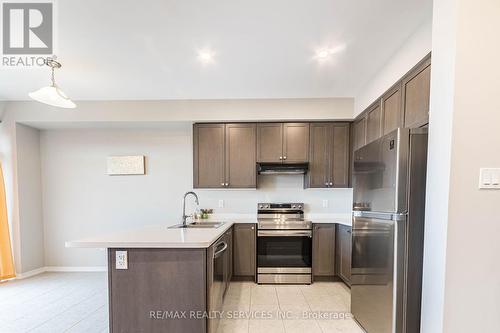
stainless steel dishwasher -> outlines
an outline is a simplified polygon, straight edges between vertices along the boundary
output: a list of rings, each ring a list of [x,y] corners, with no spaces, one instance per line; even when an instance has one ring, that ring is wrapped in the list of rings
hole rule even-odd
[[[228,250],[228,243],[225,235],[223,235],[212,245],[208,248],[207,255],[207,278],[208,276],[207,287],[208,293],[207,297],[208,309],[210,318],[208,321],[208,333],[216,333],[220,318],[218,317],[222,311],[224,294],[225,294],[229,265]]]

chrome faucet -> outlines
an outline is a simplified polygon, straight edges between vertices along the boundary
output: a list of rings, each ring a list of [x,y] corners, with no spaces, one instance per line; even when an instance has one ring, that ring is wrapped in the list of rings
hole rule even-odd
[[[189,191],[184,194],[183,201],[183,211],[182,222],[183,226],[187,226],[186,225],[187,218],[190,216],[186,215],[185,209],[186,211],[186,198],[188,195],[192,195],[195,197],[195,201],[198,206],[199,204],[199,202],[197,194],[195,192]]]

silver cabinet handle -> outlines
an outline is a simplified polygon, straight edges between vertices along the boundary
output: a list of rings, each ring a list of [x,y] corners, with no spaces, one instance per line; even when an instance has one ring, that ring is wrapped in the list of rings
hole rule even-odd
[[[325,186],[328,186],[329,183],[327,182],[325,182]]]
[[[226,188],[228,185],[229,187],[229,183],[225,183]]]
[[[287,156],[284,156],[285,161],[287,158]]]
[[[251,230],[254,230],[254,227],[252,225]]]
[[[329,185],[332,186],[333,186],[333,182],[330,182]]]
[[[284,158],[281,156],[278,158],[281,160]]]
[[[225,183],[221,183],[221,186],[225,186]]]

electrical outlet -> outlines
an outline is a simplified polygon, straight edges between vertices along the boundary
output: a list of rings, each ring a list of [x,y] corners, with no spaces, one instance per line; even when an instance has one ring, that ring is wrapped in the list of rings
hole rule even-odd
[[[218,207],[220,208],[224,208],[224,199],[223,201],[222,199],[218,201]]]
[[[324,208],[328,208],[328,200],[326,199],[325,198],[322,202],[323,209]]]
[[[120,269],[124,270],[128,269],[128,256],[127,251],[116,251],[116,269]]]

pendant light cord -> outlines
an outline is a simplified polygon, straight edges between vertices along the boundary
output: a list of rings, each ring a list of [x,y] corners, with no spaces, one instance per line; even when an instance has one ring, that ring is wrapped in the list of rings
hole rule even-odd
[[[55,71],[54,67],[51,66],[51,76],[52,86],[56,87],[55,80]]]

